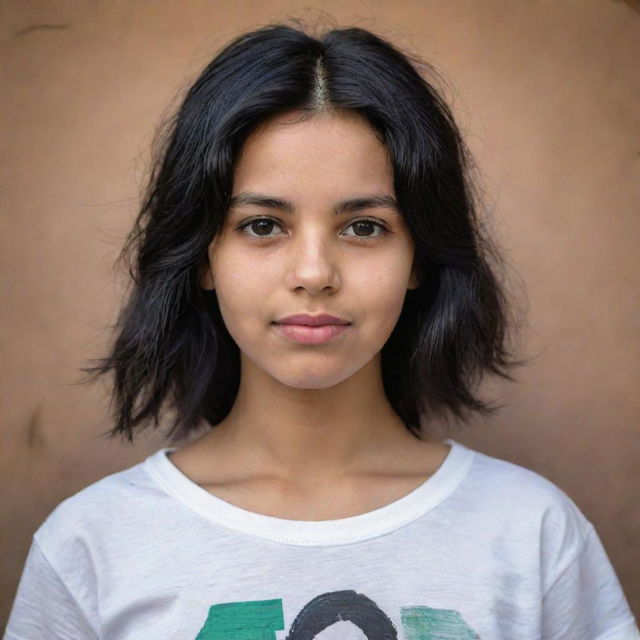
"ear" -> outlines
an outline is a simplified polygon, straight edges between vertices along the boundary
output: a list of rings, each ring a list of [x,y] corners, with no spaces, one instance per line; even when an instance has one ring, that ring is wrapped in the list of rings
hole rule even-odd
[[[211,290],[215,289],[215,284],[208,258],[205,258],[201,264],[199,270],[199,280],[201,288],[207,290]]]
[[[408,286],[407,288],[411,290],[419,287],[421,282],[420,271],[419,267],[416,263],[415,258],[414,260]]]
[[[199,268],[199,283],[201,288],[205,290],[215,290],[215,281],[212,269],[212,264],[218,238],[214,237],[209,243],[200,263]]]

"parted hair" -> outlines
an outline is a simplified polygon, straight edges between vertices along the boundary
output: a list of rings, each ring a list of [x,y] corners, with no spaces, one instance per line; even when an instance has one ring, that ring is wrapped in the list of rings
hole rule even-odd
[[[508,345],[510,308],[503,277],[505,263],[481,220],[477,185],[472,177],[473,162],[449,107],[428,74],[438,75],[433,66],[371,31],[359,27],[335,28],[314,36],[301,27],[282,23],[268,25],[240,35],[221,48],[181,98],[181,104],[159,130],[146,188],[137,217],[120,255],[128,264],[130,286],[113,331],[108,352],[83,370],[93,378],[112,373],[111,407],[114,423],[108,433],[133,440],[135,433],[152,423],[157,427],[167,408],[171,413],[167,435],[174,443],[224,420],[234,403],[240,383],[240,352],[222,321],[215,290],[202,289],[200,275],[208,259],[206,249],[222,228],[232,191],[234,163],[245,140],[259,124],[280,113],[297,110],[306,118],[328,110],[350,110],[365,118],[388,151],[393,166],[396,200],[414,241],[420,285],[407,293],[399,319],[381,353],[383,383],[387,399],[413,436],[423,437],[420,419],[438,416],[464,421],[473,412],[494,413],[499,407],[481,398],[477,390],[486,373],[513,380],[509,369],[519,364]]]

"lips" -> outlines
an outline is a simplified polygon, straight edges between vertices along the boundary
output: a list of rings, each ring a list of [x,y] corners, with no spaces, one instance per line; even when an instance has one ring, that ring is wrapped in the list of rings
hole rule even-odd
[[[289,341],[302,344],[311,345],[317,345],[331,342],[336,339],[351,328],[349,323],[341,325],[333,324],[329,324],[314,326],[295,324],[274,323],[274,329],[283,337]]]
[[[350,324],[348,321],[336,316],[328,314],[321,314],[314,316],[307,314],[296,314],[294,315],[286,316],[276,321],[277,324],[292,325],[317,326],[330,325],[346,325]]]

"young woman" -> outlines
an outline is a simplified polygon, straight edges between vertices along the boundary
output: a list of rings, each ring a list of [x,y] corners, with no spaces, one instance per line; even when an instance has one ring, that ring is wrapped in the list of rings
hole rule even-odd
[[[138,220],[126,249],[134,255],[134,286],[120,318],[112,351],[95,371],[115,373],[115,433],[128,437],[172,407],[171,443],[136,466],[103,479],[61,503],[35,533],[5,637],[16,639],[285,639],[340,638],[626,640],[640,636],[617,578],[592,524],[560,489],[531,470],[471,450],[451,438],[442,442],[421,431],[419,418],[492,410],[474,391],[484,373],[506,376],[514,361],[506,346],[508,306],[496,272],[498,260],[476,217],[465,148],[448,107],[406,55],[372,33],[358,28],[336,29],[319,38],[287,25],[272,25],[237,37],[214,58],[185,96],[156,164]]]

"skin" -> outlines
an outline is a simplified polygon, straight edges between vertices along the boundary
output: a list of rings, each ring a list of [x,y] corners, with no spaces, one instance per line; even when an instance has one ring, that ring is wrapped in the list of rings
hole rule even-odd
[[[420,284],[413,266],[414,243],[398,208],[379,206],[334,216],[331,210],[337,201],[383,194],[395,197],[392,166],[385,148],[364,119],[346,112],[328,112],[296,123],[294,111],[267,121],[248,138],[236,165],[232,196],[250,192],[291,201],[294,213],[249,203],[231,207],[220,235],[208,246],[209,263],[202,276],[202,287],[215,290],[224,322],[241,352],[241,381],[237,399],[228,417],[205,434],[171,455],[172,462],[196,483],[237,506],[276,517],[317,520],[356,515],[395,501],[424,482],[442,463],[450,448],[442,442],[417,439],[410,434],[387,400],[383,389],[380,352],[398,320],[407,290]],[[304,312],[315,315],[324,311],[348,320],[352,325],[332,342],[310,345],[294,343],[281,336],[272,323],[283,316]],[[373,224],[352,225],[365,217],[379,221],[388,232]],[[240,227],[247,221],[267,217],[274,221]]]

